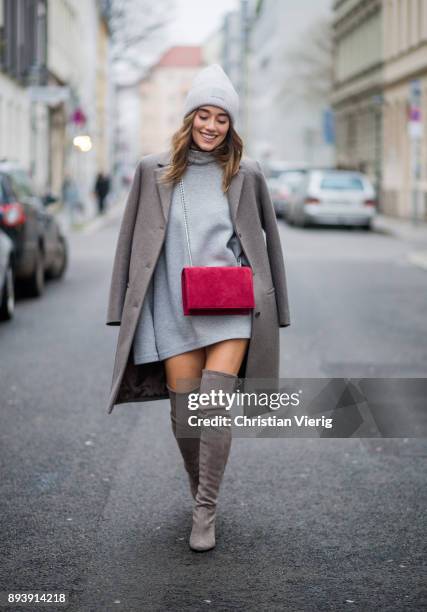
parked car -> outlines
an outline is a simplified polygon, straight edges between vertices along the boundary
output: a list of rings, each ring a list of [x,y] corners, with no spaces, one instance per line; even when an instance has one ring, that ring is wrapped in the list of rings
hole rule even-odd
[[[267,178],[277,178],[281,176],[284,171],[296,169],[307,169],[310,165],[303,161],[292,160],[294,161],[276,160],[266,160],[261,163],[264,173]]]
[[[0,320],[3,321],[12,319],[14,314],[15,306],[14,277],[14,250],[12,240],[0,229]]]
[[[307,168],[294,168],[281,171],[275,179],[268,179],[275,182],[272,191],[272,199],[276,214],[277,217],[287,218],[287,216],[293,194],[298,186],[304,178]]]
[[[284,209],[289,198],[289,191],[288,187],[280,182],[280,178],[270,177],[266,179],[272,201],[277,217],[282,217]]]
[[[20,285],[28,295],[39,296],[43,293],[45,278],[59,278],[63,275],[67,265],[67,241],[55,216],[49,208],[56,201],[54,197],[47,195],[42,198],[37,195],[32,185],[30,177],[17,163],[9,161],[0,161],[0,227],[10,238],[14,244],[15,270],[16,283]]]
[[[293,194],[287,218],[289,223],[304,226],[310,224],[325,224],[357,226],[370,230],[372,220],[376,213],[377,204],[374,187],[368,177],[361,172],[332,169],[311,169],[305,173],[304,178]]]

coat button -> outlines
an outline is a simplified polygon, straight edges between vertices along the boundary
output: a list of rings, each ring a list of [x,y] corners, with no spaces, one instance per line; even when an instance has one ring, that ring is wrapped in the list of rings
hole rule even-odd
[[[151,266],[151,262],[147,262],[146,265],[147,268],[150,268]]]
[[[258,311],[256,312],[255,313],[255,317],[259,317],[260,316],[260,312]]]
[[[159,228],[161,230],[165,229],[164,228],[164,225],[160,225]]]

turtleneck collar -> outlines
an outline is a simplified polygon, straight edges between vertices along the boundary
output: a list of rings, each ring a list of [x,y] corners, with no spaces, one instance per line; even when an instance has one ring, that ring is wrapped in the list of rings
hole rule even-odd
[[[217,160],[216,159],[214,153],[209,151],[204,151],[191,147],[190,147],[188,151],[187,159],[189,164],[196,164],[201,165],[211,163]]]

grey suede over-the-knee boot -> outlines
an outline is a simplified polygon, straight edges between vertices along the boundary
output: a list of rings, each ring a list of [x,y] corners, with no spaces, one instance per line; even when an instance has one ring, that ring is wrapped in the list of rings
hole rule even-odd
[[[196,496],[196,504],[193,511],[193,524],[189,542],[190,548],[196,551],[204,551],[215,547],[215,525],[217,501],[220,487],[230,450],[232,438],[231,425],[202,425],[200,434],[199,469],[199,483]],[[211,391],[215,391],[214,398],[208,405],[199,407],[201,417],[208,418],[217,416],[228,417],[231,422],[232,412],[224,407],[228,402],[220,406],[219,390],[229,393],[234,393],[239,377],[227,373],[203,368],[200,386],[200,400],[203,393],[211,394]]]
[[[184,462],[184,466],[189,476],[191,492],[195,500],[199,479],[199,455],[200,433],[200,427],[196,426],[190,426],[188,423],[188,417],[193,414],[198,415],[198,411],[188,411],[188,396],[192,393],[199,393],[199,386],[187,392],[176,392],[166,384],[169,393],[171,406],[170,415],[173,434],[176,440]]]

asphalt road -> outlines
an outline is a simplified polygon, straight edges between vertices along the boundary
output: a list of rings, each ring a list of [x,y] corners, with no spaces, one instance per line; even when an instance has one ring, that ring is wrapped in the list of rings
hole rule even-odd
[[[14,321],[0,326],[0,383],[1,541],[0,590],[68,592],[71,601],[65,609],[80,612],[92,611],[277,610],[301,611],[362,610],[413,611],[426,609],[425,573],[426,440],[406,438],[324,439],[234,439],[223,483],[218,511],[216,548],[208,553],[195,553],[188,548],[192,506],[187,479],[170,427],[168,401],[117,405],[110,416],[106,412],[118,329],[105,326],[109,281],[118,225],[116,220],[90,234],[71,236],[70,268],[62,282],[50,282],[42,299],[20,299]],[[426,312],[427,271],[407,262],[408,244],[389,236],[359,231],[290,228],[280,223],[287,268],[292,324],[281,332],[281,373],[283,377],[425,377],[427,371]],[[36,605],[2,609],[37,610]]]

